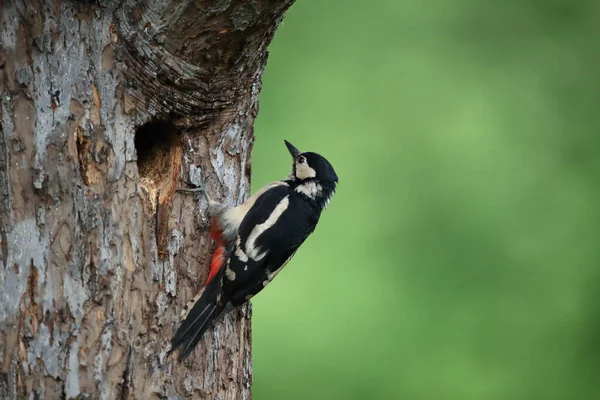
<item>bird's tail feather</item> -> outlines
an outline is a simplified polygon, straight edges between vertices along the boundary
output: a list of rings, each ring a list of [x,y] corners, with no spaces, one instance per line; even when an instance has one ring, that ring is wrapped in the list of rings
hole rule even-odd
[[[205,332],[211,325],[214,320],[222,311],[223,307],[220,303],[220,297],[222,277],[222,270],[204,287],[199,297],[189,309],[189,312],[183,318],[171,342],[171,346],[169,353],[173,352],[176,348],[180,348],[179,361],[183,360],[190,354]]]

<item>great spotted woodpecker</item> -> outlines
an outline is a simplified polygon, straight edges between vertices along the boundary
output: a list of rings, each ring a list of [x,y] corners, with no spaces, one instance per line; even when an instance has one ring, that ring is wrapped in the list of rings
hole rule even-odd
[[[210,200],[202,187],[200,191],[208,198],[211,217],[211,235],[217,246],[211,260],[209,275],[203,289],[187,305],[182,312],[180,325],[172,339],[169,353],[180,348],[179,361],[188,356],[215,319],[249,300],[263,289],[281,271],[294,255],[299,247],[314,230],[322,212],[327,206],[336,189],[338,178],[331,164],[321,155],[311,152],[301,152],[286,140],[286,145],[293,158],[292,171],[288,179],[271,183],[262,188],[241,205],[228,209]]]

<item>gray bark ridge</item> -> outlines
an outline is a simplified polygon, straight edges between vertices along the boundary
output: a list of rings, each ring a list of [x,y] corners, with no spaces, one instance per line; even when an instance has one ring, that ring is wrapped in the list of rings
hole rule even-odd
[[[206,202],[174,191],[178,186],[206,181],[212,197],[232,206],[248,197],[253,125],[258,109],[258,97],[269,44],[281,19],[294,0],[154,0],[148,1],[0,0],[0,398],[62,398],[139,399],[168,398],[249,399],[252,380],[251,357],[250,305],[235,311],[205,335],[195,352],[182,365],[165,356],[179,313],[206,280],[212,244],[207,234]]]

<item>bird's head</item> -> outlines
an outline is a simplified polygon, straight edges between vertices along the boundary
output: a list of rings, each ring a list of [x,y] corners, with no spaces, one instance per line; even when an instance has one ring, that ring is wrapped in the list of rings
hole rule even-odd
[[[312,152],[301,152],[294,146],[286,140],[285,143],[293,159],[293,168],[291,178],[298,181],[312,180],[323,183],[335,186],[338,181],[338,177],[329,161],[319,154]]]
[[[323,206],[326,206],[334,192],[338,181],[338,177],[329,161],[319,154],[312,152],[302,152],[286,140],[285,143],[293,159],[293,164],[290,179],[296,186],[296,191],[303,193],[314,200],[323,200]]]

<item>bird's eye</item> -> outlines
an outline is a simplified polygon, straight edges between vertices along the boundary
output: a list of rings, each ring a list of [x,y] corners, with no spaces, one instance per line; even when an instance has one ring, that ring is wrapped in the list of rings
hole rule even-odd
[[[298,159],[298,163],[300,164],[304,164],[306,162],[306,158],[304,156],[300,156]]]

